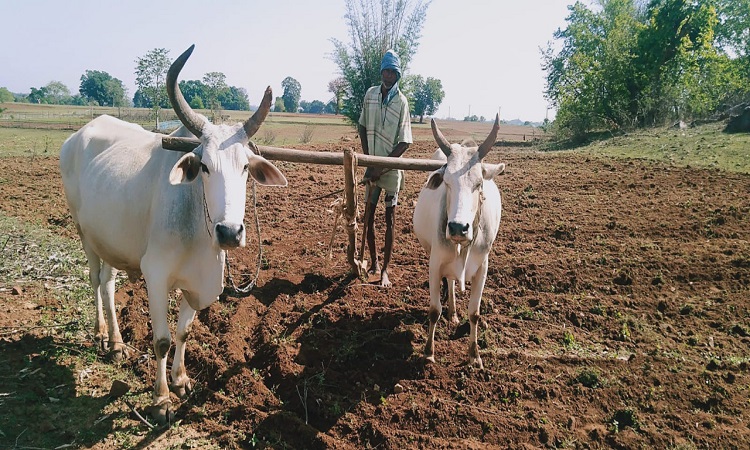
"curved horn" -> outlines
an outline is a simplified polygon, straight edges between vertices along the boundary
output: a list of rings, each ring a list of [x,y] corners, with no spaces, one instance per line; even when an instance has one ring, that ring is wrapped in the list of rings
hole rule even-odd
[[[257,132],[270,110],[272,99],[272,90],[269,85],[266,90],[262,101],[260,105],[253,115],[244,123],[243,127],[249,139]]]
[[[194,43],[173,62],[168,71],[166,85],[168,95],[173,108],[178,117],[185,127],[197,137],[201,137],[202,133],[202,129],[205,123],[201,117],[190,108],[179,88],[177,80],[179,74],[185,63],[190,56],[195,46]]]
[[[431,121],[431,126],[433,133],[433,135],[440,148],[447,157],[449,157],[451,153],[451,146],[450,144],[443,135],[438,128],[434,118]]]
[[[480,146],[478,152],[480,162],[489,152],[491,148],[495,143],[497,135],[499,128],[499,113],[498,113],[492,129],[489,135],[486,139]]]

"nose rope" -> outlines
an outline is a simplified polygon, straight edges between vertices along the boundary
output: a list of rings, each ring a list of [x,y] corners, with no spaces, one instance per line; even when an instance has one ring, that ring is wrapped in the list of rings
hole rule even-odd
[[[254,279],[244,286],[240,287],[236,286],[231,274],[229,260],[229,252],[225,250],[225,259],[227,286],[225,286],[223,293],[229,296],[240,297],[247,297],[255,286],[258,279],[263,257],[263,252],[260,226],[257,207],[256,183],[253,179],[252,191],[253,203],[253,208],[255,219],[256,230],[258,238],[258,260]]]
[[[476,213],[473,224],[473,228],[477,233],[480,229],[481,221],[480,222],[482,209],[485,198],[484,193],[482,188],[480,188],[479,193],[479,199]]]
[[[203,193],[204,218],[206,229],[210,237],[212,237],[210,229],[209,223],[213,223],[212,222],[208,208],[206,199],[205,194],[205,187],[202,189]]]

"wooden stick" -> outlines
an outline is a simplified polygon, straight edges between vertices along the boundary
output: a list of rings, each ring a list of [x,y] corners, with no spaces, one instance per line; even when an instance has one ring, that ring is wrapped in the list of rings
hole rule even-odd
[[[261,155],[267,159],[299,163],[307,163],[329,165],[342,165],[344,160],[343,152],[324,152],[262,146],[257,146]],[[429,171],[437,170],[444,165],[443,161],[407,158],[396,158],[357,154],[357,164],[366,167],[373,167],[391,169]],[[164,149],[188,152],[200,145],[200,140],[193,138],[182,138],[167,136],[162,138],[162,145]]]
[[[355,193],[355,183],[354,178],[356,173],[357,159],[352,149],[347,149],[343,155],[343,161],[345,184],[345,204],[344,215],[346,222],[346,228],[348,233],[349,243],[347,249],[347,259],[354,274],[359,277],[361,267],[355,257],[356,247],[356,223],[357,207]]]

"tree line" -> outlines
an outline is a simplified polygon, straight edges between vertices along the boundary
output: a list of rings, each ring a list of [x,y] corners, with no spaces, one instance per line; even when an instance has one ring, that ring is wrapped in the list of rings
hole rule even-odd
[[[750,100],[750,0],[599,0],[590,8],[579,1],[570,7],[565,28],[554,32],[555,41],[542,51],[543,67],[546,73],[545,95],[557,113],[552,128],[560,138],[583,141],[590,132],[612,131],[669,124],[680,120],[687,121],[717,117],[731,107]]]
[[[328,82],[328,90],[333,98],[326,103],[319,100],[307,101],[301,100],[302,85],[290,75],[282,81],[283,94],[275,100],[274,111],[343,114],[352,124],[358,121],[365,92],[370,87],[380,84],[380,62],[384,53],[391,48],[401,56],[403,78],[398,85],[409,100],[412,115],[422,122],[425,117],[436,113],[445,95],[441,82],[438,78],[409,73],[409,64],[417,49],[429,2],[420,0],[346,0],[346,18],[353,41],[349,45],[332,38],[334,49],[332,57],[342,75]],[[21,101],[53,104],[115,106],[133,106],[153,109],[157,122],[159,109],[169,107],[165,84],[167,71],[171,63],[166,49],[156,48],[136,60],[136,84],[138,88],[131,100],[127,99],[127,91],[122,81],[103,71],[88,70],[82,75],[78,94],[73,95],[63,83],[54,81],[40,88],[32,87],[29,95],[13,94],[0,87],[0,101]],[[209,109],[215,115],[218,110],[250,110],[247,93],[244,89],[226,85],[225,76],[222,72],[209,72],[200,80],[180,81],[179,86],[187,102],[195,109]],[[482,120],[474,116],[464,120]]]

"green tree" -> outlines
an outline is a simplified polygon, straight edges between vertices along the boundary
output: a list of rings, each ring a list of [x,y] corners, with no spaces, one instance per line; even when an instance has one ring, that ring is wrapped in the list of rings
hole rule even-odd
[[[179,87],[185,99],[191,106],[199,101],[202,106],[197,109],[204,109],[205,107],[207,95],[207,87],[201,80],[184,80],[179,82]]]
[[[194,109],[205,109],[205,106],[200,96],[195,96],[189,103],[190,107]]]
[[[78,106],[85,106],[87,103],[85,98],[83,98],[80,94],[76,94],[71,96],[68,100],[68,104]]]
[[[421,76],[417,75],[411,79],[410,100],[413,115],[419,116],[419,123],[423,123],[424,114],[430,116],[436,113],[445,95],[443,90],[441,81],[429,76],[425,81]]]
[[[284,107],[287,112],[297,112],[301,96],[301,85],[297,80],[291,77],[286,77],[281,84],[283,91],[282,98],[284,103]]]
[[[114,78],[106,72],[102,71],[97,71],[87,70],[81,77],[81,83],[79,87],[79,94],[88,102],[93,102],[101,106],[109,106],[124,105],[126,90],[121,80]]]
[[[282,97],[276,97],[274,103],[274,112],[285,112],[284,102]]]
[[[45,103],[49,103],[47,95],[48,95],[46,87],[37,88],[31,87],[30,89],[30,93],[27,97],[30,103],[40,104]]]
[[[310,102],[304,101],[300,101],[300,107],[303,113],[315,114],[319,114],[323,113],[326,107],[326,104],[319,100],[314,100]]]
[[[45,87],[47,91],[47,96],[51,103],[56,104],[64,104],[69,103],[70,99],[70,91],[68,87],[59,81],[50,81]]]
[[[418,47],[429,1],[417,0],[413,2],[409,0],[346,0],[346,8],[345,19],[348,25],[351,41],[348,45],[336,39],[331,39],[334,47],[333,59],[347,83],[348,88],[343,99],[343,113],[352,124],[356,124],[359,118],[365,93],[370,87],[380,84],[380,62],[386,51],[392,49],[400,56],[403,74],[407,74],[409,64]]]
[[[556,125],[564,137],[580,140],[591,130],[619,128],[631,121],[632,99],[635,92],[634,80],[639,77],[633,70],[633,53],[636,43],[636,37],[641,25],[637,20],[637,11],[632,0],[601,0],[602,8],[601,12],[594,12],[579,1],[570,6],[566,29],[558,29],[554,34],[554,38],[562,41],[562,48],[556,54],[551,43],[543,53],[543,68],[547,73],[546,97],[557,110]]]
[[[338,77],[328,82],[328,91],[334,95],[335,109],[335,114],[339,114],[341,109],[342,101],[347,90],[348,86],[346,78],[342,77]]]
[[[750,56],[750,0],[715,0],[716,8],[719,21],[716,28],[717,39],[721,48],[734,52],[746,65]]]
[[[0,103],[10,102],[14,102],[14,97],[12,93],[5,87],[0,87]]]
[[[719,48],[723,50],[727,56],[727,70],[730,76],[730,81],[735,87],[729,90],[735,94],[726,100],[732,105],[750,100],[750,0],[715,0],[719,22],[716,28],[716,35]],[[729,52],[737,56],[733,60],[728,57]]]
[[[636,61],[637,68],[641,73],[638,100],[643,119],[641,123],[648,125],[660,124],[669,120],[699,117],[712,112],[727,97],[720,92],[727,88],[725,59],[721,58],[715,46],[715,29],[718,23],[717,11],[710,2],[694,2],[690,0],[651,0],[648,9],[648,26],[641,31],[638,38],[638,57]]]
[[[205,95],[204,102],[210,109],[212,113],[212,121],[216,122],[217,118],[222,107],[219,97],[229,88],[227,87],[225,74],[218,72],[209,72],[204,75],[203,80],[205,87]]]
[[[244,88],[240,88],[233,86],[229,86],[224,92],[219,95],[219,100],[224,109],[231,110],[238,110],[247,111],[250,109],[249,98],[247,92]]]
[[[169,58],[169,51],[164,48],[155,48],[142,57],[136,58],[136,83],[143,99],[147,99],[150,106],[153,110],[157,129],[159,122],[159,111],[167,98],[166,85],[166,78],[171,62]]]

